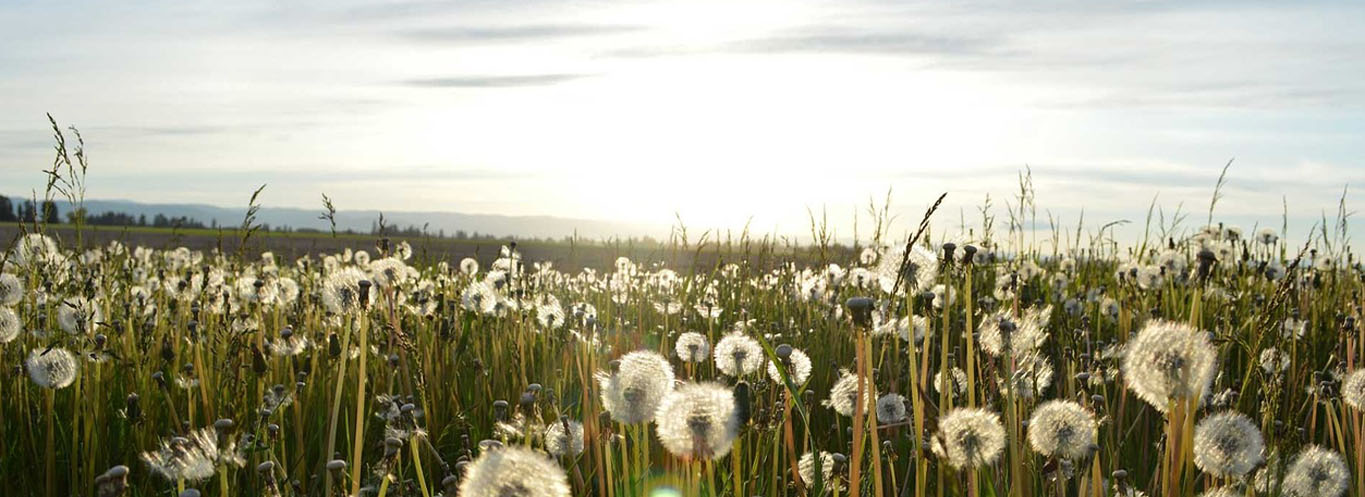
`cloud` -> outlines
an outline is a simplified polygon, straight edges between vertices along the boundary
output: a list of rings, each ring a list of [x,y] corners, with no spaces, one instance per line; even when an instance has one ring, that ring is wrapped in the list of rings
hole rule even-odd
[[[832,25],[816,25],[783,30],[768,36],[754,37],[702,46],[644,46],[612,50],[606,55],[627,58],[636,58],[712,54],[762,54],[766,55],[785,54],[865,54],[903,57],[909,56],[962,57],[1002,57],[1010,55],[1005,38],[998,36],[972,36],[938,33],[908,29],[871,29]]]
[[[637,32],[645,30],[643,26],[600,24],[535,24],[498,27],[474,27],[426,28],[405,29],[394,32],[400,37],[421,42],[443,43],[456,42],[495,42],[538,41],[564,38],[611,35]]]
[[[557,84],[594,76],[594,74],[552,73],[547,74],[512,75],[494,76],[460,76],[407,80],[400,83],[407,86],[427,88],[494,88],[544,86]]]

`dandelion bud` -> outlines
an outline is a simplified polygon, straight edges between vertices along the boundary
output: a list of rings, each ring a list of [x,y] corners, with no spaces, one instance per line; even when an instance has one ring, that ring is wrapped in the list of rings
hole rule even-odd
[[[1111,475],[1113,479],[1118,481],[1122,481],[1126,479],[1128,475],[1127,471],[1123,469],[1120,469],[1113,471]]]
[[[201,497],[201,493],[199,490],[192,488],[187,488],[187,489],[179,493],[177,497]]]
[[[385,448],[385,457],[387,458],[396,455],[403,445],[403,441],[401,439],[394,437],[389,437],[384,440]]]
[[[507,416],[508,403],[504,400],[498,400],[493,403],[494,412],[494,416],[497,421],[505,421]]]
[[[165,338],[162,342],[160,350],[161,358],[168,363],[173,361],[175,357],[174,349],[169,338]]]
[[[775,350],[777,357],[785,362],[790,358],[793,349],[791,345],[785,344],[780,344]]]
[[[979,251],[977,247],[969,244],[963,247],[964,254],[963,261],[968,264],[973,263],[975,258],[975,254]]]
[[[369,295],[372,284],[369,279],[363,279],[358,282],[359,294],[359,300],[362,306],[362,307],[367,306],[369,299]]]
[[[260,473],[265,474],[269,474],[273,471],[275,463],[272,461],[265,461],[258,465],[256,469]]]
[[[836,472],[840,471],[846,465],[847,461],[847,457],[840,453],[834,453],[832,457],[834,464],[834,471]]]
[[[481,453],[498,450],[502,449],[504,447],[503,443],[497,440],[486,439],[479,442],[478,446]]]
[[[871,326],[871,317],[874,304],[872,299],[865,297],[854,297],[847,300],[845,304],[849,311],[856,325],[865,328]]]
[[[130,393],[125,400],[125,414],[130,421],[130,422],[137,423],[140,419],[141,415],[140,406],[140,396],[135,393]]]
[[[253,371],[258,375],[263,375],[267,370],[267,365],[262,351],[256,346],[252,345],[251,352],[252,350],[252,361]]]
[[[530,392],[523,392],[519,399],[519,404],[523,410],[527,410],[531,409],[534,405],[535,401],[535,395]]]
[[[953,260],[953,256],[955,251],[957,247],[953,242],[947,242],[942,245],[945,263],[951,263]]]
[[[164,391],[168,389],[167,383],[163,372],[158,371],[152,374],[152,379],[157,383],[159,388]]]
[[[347,466],[346,461],[339,459],[333,459],[326,464],[327,470],[338,473],[344,471]]]
[[[740,381],[734,388],[735,410],[735,415],[740,426],[746,425],[750,421],[751,407],[750,388],[748,383],[744,381]]]
[[[454,475],[447,475],[442,479],[441,484],[448,495],[455,495],[456,488],[459,482],[459,478]],[[468,463],[459,463],[463,465]]]

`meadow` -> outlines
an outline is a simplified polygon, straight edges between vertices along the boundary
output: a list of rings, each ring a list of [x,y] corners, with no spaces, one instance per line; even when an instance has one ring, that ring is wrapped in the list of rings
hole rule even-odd
[[[569,269],[524,255],[514,244],[456,260],[423,256],[408,240],[350,239],[290,257],[252,248],[248,229],[234,249],[142,246],[39,226],[20,227],[4,256],[0,287],[0,358],[9,373],[0,378],[0,494],[26,496],[367,495],[388,496],[1021,496],[1361,496],[1365,481],[1365,374],[1360,370],[1362,272],[1349,249],[1345,217],[1292,245],[1274,228],[1248,232],[1213,221],[1195,228],[1161,222],[1133,247],[1059,228],[1043,234],[1025,229],[1023,201],[1000,228],[985,208],[980,229],[956,231],[935,226],[932,207],[917,224],[903,224],[872,208],[873,226],[855,247],[838,247],[817,222],[800,257],[767,238],[726,243],[677,236],[668,243],[674,253],[712,253],[682,266],[625,257]]]

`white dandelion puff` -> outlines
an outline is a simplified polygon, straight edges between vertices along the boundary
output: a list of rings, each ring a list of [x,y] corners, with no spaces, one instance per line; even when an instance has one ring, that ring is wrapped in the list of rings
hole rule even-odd
[[[544,432],[545,448],[551,454],[557,456],[576,456],[584,451],[584,428],[581,422],[563,419],[562,420],[549,423]]]
[[[676,339],[674,350],[678,357],[686,362],[695,363],[701,362],[710,356],[710,345],[705,335],[695,332],[684,332]]]
[[[14,340],[20,333],[22,329],[22,323],[18,315],[13,309],[6,307],[0,307],[0,344],[8,343]]]
[[[840,370],[840,377],[831,388],[828,399],[823,402],[824,405],[831,408],[841,415],[848,417],[853,416],[858,397],[858,376],[847,370]],[[870,378],[864,380],[863,390],[864,406],[864,413],[873,407],[872,399],[876,398],[875,388]]]
[[[1358,411],[1365,410],[1365,369],[1358,369],[1347,376],[1342,385],[1341,390],[1341,395],[1344,402],[1352,408]]]
[[[1096,446],[1098,425],[1094,413],[1075,401],[1053,400],[1042,404],[1035,408],[1028,425],[1028,441],[1034,451],[1046,456],[1075,460],[1087,457]]]
[[[541,453],[523,447],[512,446],[503,448],[487,450],[467,466],[457,494],[464,497],[567,497],[571,495],[566,473],[558,464]]]
[[[793,384],[799,386],[804,384],[809,378],[812,368],[812,363],[808,355],[799,349],[792,348],[791,353],[786,360],[785,371]],[[776,383],[781,383],[781,375],[778,369],[778,362],[769,361],[767,368],[767,372],[771,380]]]
[[[715,383],[684,384],[667,395],[659,406],[655,417],[656,431],[661,444],[672,454],[680,458],[704,460],[720,458],[727,454],[738,432],[739,426],[734,395],[730,389]]]
[[[932,251],[916,243],[912,248],[907,259],[904,246],[897,246],[883,252],[875,270],[875,278],[883,292],[890,293],[899,276],[902,284],[897,293],[904,292],[920,293],[928,290],[935,282],[938,272],[938,259]],[[903,261],[905,265],[902,271]]]
[[[20,302],[23,298],[24,286],[22,281],[16,275],[8,273],[0,273],[0,306],[12,306]]]
[[[323,284],[322,295],[322,302],[330,313],[339,315],[352,313],[361,309],[363,305],[373,302],[376,292],[368,290],[366,297],[368,302],[361,302],[361,282],[366,281],[367,275],[359,269],[352,267],[348,267],[331,274]]]
[[[982,350],[991,356],[999,357],[1008,353],[1016,357],[1037,350],[1047,340],[1046,326],[1051,314],[1051,305],[1040,309],[1029,309],[1017,318],[1012,317],[1009,310],[1002,310],[992,314],[982,321],[978,328],[979,343]]]
[[[1281,483],[1281,489],[1286,497],[1339,497],[1345,493],[1349,485],[1350,474],[1339,453],[1314,445],[1306,448],[1296,456],[1289,466]]]
[[[69,386],[75,381],[79,368],[79,364],[73,354],[65,349],[56,347],[48,349],[36,348],[31,351],[25,363],[26,368],[32,381],[43,388],[60,389]]]
[[[614,420],[627,424],[637,424],[651,420],[663,399],[673,389],[674,375],[672,368],[664,357],[656,353],[648,351],[635,351],[627,354],[621,358],[617,371],[611,375],[600,371],[596,376],[601,390],[600,396],[602,403]]]
[[[971,468],[993,464],[1000,455],[1006,444],[1006,434],[998,414],[979,408],[956,408],[939,419],[939,431],[933,447],[953,468]]]
[[[893,393],[889,393],[878,398],[876,405],[877,421],[882,424],[893,424],[906,420],[906,398],[899,394]]]
[[[1193,453],[1196,466],[1203,471],[1212,475],[1222,477],[1240,477],[1252,471],[1263,462],[1265,446],[1261,432],[1248,417],[1240,413],[1230,411],[1212,415],[1200,421],[1195,429]]]
[[[459,269],[461,273],[467,276],[474,276],[479,270],[479,264],[476,259],[465,257],[467,258],[462,259],[459,265]]]
[[[816,482],[815,469],[815,454],[811,452],[807,452],[799,458],[798,465],[798,472],[801,479],[807,486],[812,485]],[[819,454],[821,462],[821,478],[824,484],[828,488],[833,488],[833,485],[837,484],[834,479],[834,473],[835,459],[833,454],[821,451]]]
[[[245,465],[245,459],[242,453],[238,451],[235,443],[230,441],[220,445],[218,433],[211,426],[190,432],[186,437],[174,437],[164,441],[157,450],[141,453],[140,457],[152,472],[171,482],[182,480],[189,482],[196,482],[208,479],[214,475],[216,466],[229,466],[240,467]]]
[[[60,327],[69,334],[85,334],[91,332],[95,324],[102,321],[102,311],[95,301],[81,297],[69,297],[58,304],[57,320]]]
[[[1122,363],[1122,368],[1126,384],[1136,395],[1163,413],[1167,411],[1169,403],[1174,400],[1193,399],[1197,402],[1207,394],[1216,372],[1216,350],[1204,334],[1185,324],[1166,321],[1153,321],[1148,323],[1128,345]]]
[[[727,335],[717,342],[714,352],[714,359],[718,369],[724,374],[731,377],[738,377],[754,373],[763,365],[765,357],[762,348],[757,341],[739,332],[735,332]]]

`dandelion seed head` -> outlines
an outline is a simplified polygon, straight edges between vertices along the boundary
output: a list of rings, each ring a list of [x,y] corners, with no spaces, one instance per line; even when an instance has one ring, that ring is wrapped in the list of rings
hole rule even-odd
[[[798,459],[798,472],[801,479],[807,486],[813,485],[816,481],[815,472],[815,462],[816,454],[811,452],[807,452]],[[827,488],[830,488],[837,483],[834,478],[834,472],[835,460],[834,455],[823,451],[819,453],[821,464],[820,468],[822,481]]]
[[[724,374],[731,377],[738,377],[747,375],[755,372],[763,365],[765,358],[762,348],[757,341],[739,332],[733,332],[720,339],[716,344],[714,352],[714,358],[717,368]]]
[[[478,281],[469,284],[463,291],[461,295],[461,305],[466,311],[473,312],[485,315],[491,315],[495,314],[498,308],[500,298],[493,286],[486,282]]]
[[[549,423],[544,432],[545,448],[551,454],[557,456],[576,456],[584,451],[584,428],[581,422],[569,420],[561,420]]]
[[[998,414],[979,408],[956,408],[940,418],[936,449],[949,465],[955,468],[971,468],[993,464],[1000,455],[1006,444],[1006,434]]]
[[[937,255],[932,251],[916,243],[912,248],[907,259],[904,246],[896,246],[883,251],[873,273],[876,283],[883,292],[891,293],[899,275],[901,282],[901,286],[898,292],[920,293],[929,290],[935,283],[939,269]],[[905,265],[902,271],[903,261]]]
[[[464,497],[567,497],[571,495],[566,473],[558,464],[541,453],[522,447],[513,446],[483,451],[479,457],[467,465],[457,494]]]
[[[1199,422],[1195,430],[1193,453],[1196,466],[1203,471],[1212,475],[1222,477],[1240,477],[1249,473],[1263,462],[1265,446],[1261,432],[1248,417],[1240,413],[1229,411],[1209,416]]]
[[[362,303],[361,281],[366,281],[367,277],[364,271],[353,267],[347,267],[331,274],[323,284],[322,295],[322,301],[328,312],[338,315],[350,314],[359,311],[365,305],[372,303],[377,292],[369,291],[366,296],[370,302]]]
[[[823,402],[824,405],[831,408],[841,415],[850,417],[854,414],[858,396],[858,376],[845,369],[840,371],[840,377],[831,388],[828,399]],[[863,391],[864,399],[864,413],[873,408],[873,401],[876,397],[875,388],[870,377],[864,381]]]
[[[891,424],[900,422],[906,420],[906,408],[905,404],[906,400],[904,396],[894,393],[889,393],[878,398],[876,405],[877,419],[879,423],[886,424]]]
[[[710,345],[705,335],[695,332],[685,332],[679,335],[675,343],[674,351],[680,359],[686,362],[695,363],[701,362],[707,359],[710,355]]]
[[[1077,460],[1086,457],[1096,445],[1098,425],[1094,413],[1074,401],[1055,400],[1044,403],[1035,408],[1028,425],[1028,441],[1034,451],[1046,456]]]
[[[58,304],[57,315],[58,325],[66,332],[72,334],[86,334],[92,332],[94,325],[102,320],[103,312],[95,301],[81,297],[68,297]]]
[[[786,360],[786,366],[788,366],[785,371],[792,383],[799,386],[804,384],[808,380],[812,370],[812,363],[808,355],[799,349],[792,348],[790,354]],[[767,372],[771,380],[776,383],[780,384],[782,380],[778,369],[779,362],[768,361]]]
[[[1048,337],[1045,327],[1051,315],[1051,305],[1043,308],[1032,308],[1024,311],[1018,319],[1014,318],[1009,310],[1000,310],[984,319],[978,327],[979,343],[982,350],[993,357],[1000,357],[1008,354],[1017,357],[1036,350],[1043,345]]]
[[[1161,412],[1166,412],[1169,401],[1183,399],[1202,399],[1208,392],[1216,371],[1216,350],[1204,334],[1185,324],[1167,321],[1154,320],[1148,323],[1128,345],[1121,365],[1127,386],[1139,397]]]
[[[663,356],[650,351],[635,351],[627,354],[620,359],[619,367],[615,373],[598,372],[597,377],[601,390],[600,395],[603,404],[614,420],[627,424],[637,424],[651,420],[665,396],[674,388],[674,373],[671,366]]]
[[[151,471],[169,482],[184,480],[188,482],[196,482],[206,480],[214,475],[216,466],[243,467],[246,462],[244,456],[232,441],[220,447],[219,435],[213,427],[206,427],[191,432],[184,437],[174,437],[163,441],[157,450],[142,453],[140,457]]]
[[[23,298],[24,286],[22,281],[16,275],[9,273],[0,273],[0,306],[13,306],[20,302]]]
[[[1358,411],[1365,411],[1365,367],[1355,371],[1347,376],[1342,384],[1341,391],[1341,395],[1344,402],[1352,408]]]
[[[657,436],[662,445],[674,456],[685,459],[703,460],[720,458],[728,453],[734,439],[738,433],[739,425],[734,394],[729,388],[713,383],[696,383],[682,385],[667,395],[659,406],[655,418]]]
[[[0,344],[8,343],[12,341],[19,335],[22,330],[22,322],[15,310],[8,307],[4,307],[0,306]]]
[[[1350,473],[1339,453],[1314,445],[1306,448],[1298,454],[1290,464],[1281,483],[1281,489],[1286,497],[1339,497],[1345,493],[1349,486]]]
[[[25,366],[32,381],[41,387],[52,389],[60,389],[69,386],[75,381],[79,368],[79,363],[71,352],[63,348],[55,348],[45,349],[40,347],[32,350],[25,362]]]

